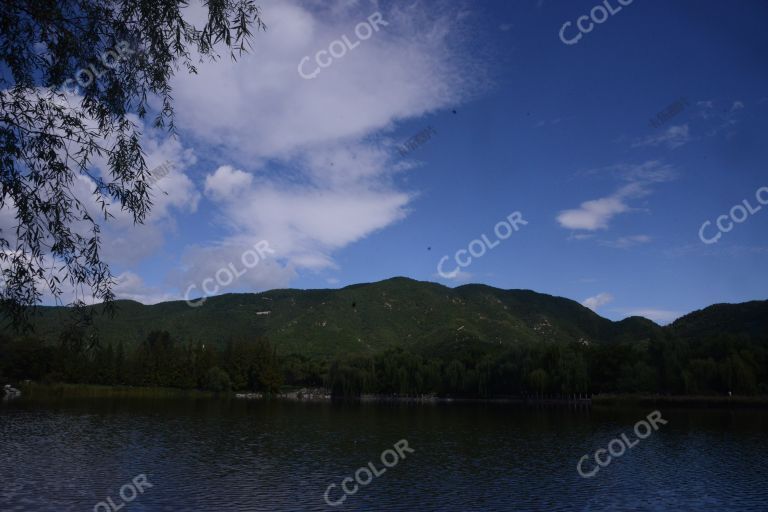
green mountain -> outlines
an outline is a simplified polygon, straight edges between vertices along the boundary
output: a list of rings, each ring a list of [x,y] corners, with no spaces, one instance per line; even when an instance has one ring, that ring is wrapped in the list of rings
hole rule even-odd
[[[734,329],[765,334],[768,300],[740,305],[718,305],[682,318],[666,329],[642,317],[631,317],[618,322],[608,320],[572,300],[525,290],[505,290],[474,284],[451,288],[434,283],[398,277],[379,282],[353,285],[340,289],[310,290],[282,289],[252,294],[229,294],[209,298],[199,307],[191,307],[184,301],[167,302],[149,306],[132,301],[118,301],[114,316],[96,315],[95,326],[101,341],[114,344],[121,340],[127,347],[144,340],[151,331],[166,330],[178,340],[220,345],[230,340],[252,339],[258,336],[267,336],[282,354],[296,353],[316,357],[328,357],[346,354],[370,354],[398,346],[420,351],[439,350],[451,344],[509,345],[521,342],[573,341],[586,344],[644,340],[655,338],[670,330],[682,336],[696,336],[699,331],[711,333],[711,329],[723,329],[733,318],[744,324]],[[47,340],[55,340],[72,318],[70,310],[60,307],[41,307],[34,322],[36,334]]]
[[[768,337],[768,301],[751,301],[739,304],[715,304],[704,309],[695,311],[678,319],[667,328],[679,338],[691,340],[714,334],[735,336],[755,341],[765,341]]]

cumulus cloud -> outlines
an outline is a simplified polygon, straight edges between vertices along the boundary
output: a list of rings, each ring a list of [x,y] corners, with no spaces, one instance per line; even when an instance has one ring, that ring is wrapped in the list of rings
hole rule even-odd
[[[262,239],[267,240],[274,250],[279,261],[294,268],[305,268],[315,270],[334,267],[330,253],[362,238],[404,217],[406,213],[405,206],[410,200],[410,195],[389,190],[376,190],[357,183],[344,187],[320,186],[316,184],[280,184],[269,181],[264,181],[240,188],[237,193],[239,200],[235,201],[229,196],[219,196],[216,202],[233,233],[219,247],[229,247],[236,253]],[[207,176],[206,181],[211,180],[216,174]]]
[[[583,174],[594,174],[607,171],[616,174],[628,183],[624,185],[608,196],[583,202],[578,208],[561,211],[556,219],[562,227],[574,230],[596,231],[608,228],[611,220],[619,214],[631,211],[629,200],[646,196],[651,193],[651,184],[672,180],[676,174],[670,166],[657,161],[649,161],[638,165],[621,164],[590,171]]]
[[[251,289],[271,289],[284,287],[297,276],[293,264],[281,265],[276,258],[277,253],[268,240],[247,239],[242,237],[216,245],[191,247],[182,255],[182,264],[174,280],[179,283],[184,300],[200,297]],[[267,249],[259,251],[259,246]]]
[[[405,218],[416,193],[397,184],[396,177],[413,166],[396,155],[390,135],[398,122],[423,116],[462,102],[484,82],[481,61],[462,48],[462,8],[449,2],[437,9],[416,3],[386,8],[354,2],[264,2],[261,7],[270,29],[255,36],[253,50],[236,63],[224,60],[199,66],[197,76],[180,76],[173,82],[179,130],[217,165],[205,175],[205,199],[222,236],[185,249],[183,268],[175,278],[180,290],[207,277],[219,266],[238,259],[242,252],[259,240],[266,240],[276,252],[268,267],[250,270],[236,285],[250,290],[286,286],[302,271],[317,272],[337,268],[333,253]],[[314,55],[345,35],[355,43],[354,27],[378,10],[386,24],[308,81],[299,75],[298,65],[306,55],[306,73],[314,71]],[[192,6],[189,13],[195,17],[198,7]]]
[[[205,180],[205,193],[214,200],[223,200],[232,198],[251,186],[253,179],[252,175],[243,171],[234,169],[232,166],[226,165],[219,167],[213,174],[209,174]]]
[[[608,197],[582,202],[578,209],[564,210],[558,215],[557,219],[561,226],[570,229],[577,229],[594,231],[600,229],[606,229],[610,220],[616,215],[627,211],[629,208],[624,201],[627,193],[620,189],[616,194]]]
[[[178,73],[172,81],[178,138],[168,138],[166,132],[151,130],[137,119],[149,169],[173,162],[170,172],[154,184],[152,213],[143,225],[134,225],[132,216],[114,207],[114,218],[102,226],[103,258],[123,271],[117,289],[123,297],[151,302],[161,295],[131,269],[150,256],[157,255],[176,231],[179,215],[195,213],[202,203],[209,224],[219,235],[178,250],[182,264],[168,275],[166,283],[182,296],[190,284],[199,284],[224,266],[238,261],[245,250],[264,239],[275,249],[275,256],[251,269],[228,288],[259,289],[287,286],[302,271],[316,272],[337,268],[333,253],[405,218],[418,192],[406,189],[397,178],[416,165],[397,155],[392,135],[398,124],[454,107],[489,86],[485,62],[472,53],[466,24],[471,22],[471,10],[447,1],[436,6],[417,3],[384,7],[374,2],[265,0],[260,5],[269,30],[254,34],[251,51],[234,62],[226,58],[196,65],[197,74]],[[306,55],[311,69],[316,54],[345,35],[354,42],[354,28],[378,10],[386,24],[308,81],[299,76],[298,65]],[[85,178],[76,180],[76,189],[96,218],[92,197],[93,185]],[[207,8],[194,2],[184,9],[187,20],[201,25]],[[95,160],[94,168],[103,175],[108,172],[107,162]],[[206,168],[196,167],[200,157]]]
[[[451,47],[451,37],[458,35],[454,11],[448,3],[444,15],[435,14],[438,10],[415,4],[380,11],[386,23],[367,40],[356,41],[354,27],[365,20],[375,9],[330,3],[335,9],[316,5],[314,11],[292,1],[263,2],[263,15],[269,22],[269,30],[257,35],[251,52],[236,62],[224,60],[199,66],[197,76],[180,75],[173,85],[180,126],[198,141],[216,148],[239,166],[276,157],[290,158],[299,152],[349,139],[358,139],[370,133],[391,127],[397,121],[426,114],[456,103],[475,84],[474,71],[480,73],[477,62]],[[357,46],[325,68],[314,79],[306,80],[299,75],[298,65],[305,56],[311,57],[307,69],[315,70],[314,55],[345,35]]]
[[[582,305],[594,311],[596,311],[601,307],[613,301],[615,297],[611,294],[606,292],[602,292],[594,296],[589,297],[582,302]]]

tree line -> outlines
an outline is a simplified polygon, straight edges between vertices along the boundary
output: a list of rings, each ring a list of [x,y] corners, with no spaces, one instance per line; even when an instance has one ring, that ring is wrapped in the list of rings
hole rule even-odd
[[[610,344],[548,343],[530,343],[483,351],[476,348],[444,357],[427,357],[400,349],[391,349],[377,356],[349,358],[331,363],[324,378],[335,395],[356,395],[362,393],[406,395],[430,394],[471,397],[529,396],[569,396],[575,394],[614,393],[635,393],[713,395],[730,393],[747,395],[768,394],[768,349],[738,336],[723,335],[695,342],[663,337],[653,340]]]
[[[504,347],[476,342],[438,354],[394,347],[374,355],[353,355],[332,359],[312,358],[296,354],[279,355],[275,346],[264,338],[230,341],[214,346],[180,341],[165,331],[153,331],[136,347],[100,343],[83,329],[74,327],[66,329],[54,344],[32,336],[12,338],[0,336],[0,382],[17,382],[27,379],[51,383],[57,382],[112,385],[156,386],[217,391],[252,391],[276,393],[285,387],[326,387],[335,396],[353,397],[365,394],[412,396],[428,394],[463,397],[544,396],[602,393],[718,394],[768,394],[768,349],[744,336],[718,335],[694,341],[664,336],[638,342],[591,344],[557,342],[519,343]]]
[[[282,384],[282,371],[274,348],[266,339],[257,339],[251,342],[239,341],[226,343],[221,347],[210,347],[200,343],[183,343],[175,339],[166,331],[152,331],[136,348],[128,349],[122,344],[102,344],[79,328],[69,328],[64,331],[56,344],[49,344],[38,338],[29,336],[13,339],[0,336],[0,380],[20,381],[28,379],[49,383],[63,383],[165,387],[216,391],[245,390],[277,392]]]

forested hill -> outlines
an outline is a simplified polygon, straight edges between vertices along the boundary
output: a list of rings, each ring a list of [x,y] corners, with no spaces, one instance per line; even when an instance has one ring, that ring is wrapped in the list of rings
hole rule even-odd
[[[471,284],[455,288],[403,278],[393,278],[381,282],[353,285],[341,289],[309,290],[282,289],[255,294],[229,294],[209,298],[199,307],[191,307],[183,300],[147,306],[133,301],[118,301],[114,317],[96,316],[96,325],[101,341],[115,345],[122,340],[128,347],[143,341],[151,331],[166,330],[179,341],[220,345],[230,340],[245,340],[267,336],[281,353],[294,353],[312,356],[331,356],[354,353],[372,353],[394,346],[413,348],[453,341],[478,341],[504,345],[530,341],[574,341],[584,343],[604,343],[650,339],[663,329],[649,320],[637,316],[614,323],[572,300],[525,290],[506,290]],[[768,332],[768,301],[735,305],[718,305],[681,318],[668,328],[681,335],[723,332]],[[60,332],[68,323],[71,315],[66,308],[42,307],[35,322],[36,334],[48,340],[58,340]]]
[[[618,322],[609,321],[572,300],[524,290],[504,290],[482,285],[471,284],[455,288],[398,277],[374,283],[353,285],[340,289],[310,290],[281,289],[254,294],[228,294],[209,298],[199,307],[191,307],[183,300],[146,306],[133,301],[117,301],[117,311],[111,318],[97,314],[95,324],[101,341],[115,345],[121,340],[128,347],[145,340],[150,331],[166,330],[178,341],[221,345],[231,340],[245,340],[266,336],[282,354],[294,353],[312,356],[333,356],[353,353],[366,354],[397,346],[414,348],[454,341],[469,342],[473,340],[501,345],[533,341],[573,341],[587,344],[647,339],[662,328],[647,319],[635,317]],[[60,332],[71,322],[71,311],[60,307],[41,307],[35,321],[35,334],[47,340],[58,340]]]
[[[692,340],[719,335],[735,336],[748,339],[768,342],[768,301],[752,301],[739,304],[716,304],[701,310],[695,311],[678,319],[667,328],[670,333],[681,338]]]

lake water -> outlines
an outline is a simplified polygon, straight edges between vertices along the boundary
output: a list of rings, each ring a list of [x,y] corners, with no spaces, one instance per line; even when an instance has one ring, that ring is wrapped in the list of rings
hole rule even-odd
[[[531,408],[482,404],[450,404],[434,405],[305,403],[202,399],[102,399],[35,402],[23,399],[0,405],[0,511],[104,511],[116,508],[122,511],[301,511],[308,510],[411,511],[492,511],[768,510],[768,412],[659,408],[665,423],[640,441],[633,426],[653,411],[648,408],[601,409]],[[580,457],[589,454],[582,469],[586,472],[596,467],[593,454],[624,433],[633,446],[588,479],[576,472]],[[351,493],[335,508],[326,503],[325,492],[334,504],[345,496],[341,483],[370,461],[374,466],[358,474],[365,487],[349,479],[344,485]],[[621,443],[613,443],[613,453],[619,453]]]

